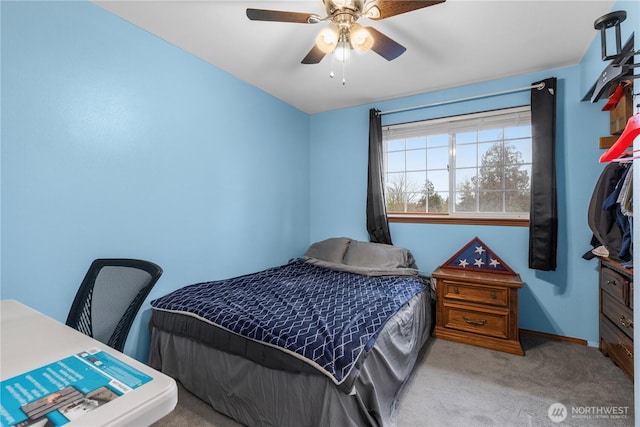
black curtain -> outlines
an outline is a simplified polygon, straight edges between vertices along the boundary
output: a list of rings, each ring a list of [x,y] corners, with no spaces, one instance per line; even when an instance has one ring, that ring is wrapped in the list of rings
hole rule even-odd
[[[558,227],[556,183],[555,148],[556,113],[556,87],[557,81],[555,77],[531,84],[535,85],[544,83],[544,89],[531,88],[532,154],[531,200],[530,215],[529,238],[529,268],[547,271],[556,270],[557,264],[557,231]]]
[[[371,242],[388,244],[392,244],[388,223],[386,209],[384,192],[383,171],[383,147],[381,118],[380,111],[375,109],[370,109],[369,144],[368,182],[366,211],[367,221],[367,228]]]

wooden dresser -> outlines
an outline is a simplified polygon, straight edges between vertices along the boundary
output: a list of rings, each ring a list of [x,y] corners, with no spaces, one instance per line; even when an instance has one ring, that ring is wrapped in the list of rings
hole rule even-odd
[[[432,274],[436,289],[437,299],[435,337],[520,355],[524,354],[519,338],[518,321],[518,291],[522,286],[522,282],[518,274],[504,274],[488,272],[464,271],[439,266]]]
[[[599,348],[604,355],[609,357],[617,365],[633,380],[634,376],[634,362],[633,358],[634,350],[633,333],[634,329],[633,320],[633,270],[623,268],[618,262],[604,258],[600,258],[599,277],[600,311],[599,316],[600,338]]]

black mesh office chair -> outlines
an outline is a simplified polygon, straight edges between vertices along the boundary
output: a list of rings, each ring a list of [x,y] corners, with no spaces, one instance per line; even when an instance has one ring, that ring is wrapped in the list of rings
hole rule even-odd
[[[79,288],[72,305],[67,319],[66,324],[98,340],[119,351],[123,351],[124,345],[133,321],[143,302],[161,275],[163,271],[158,265],[148,261],[132,259],[96,259],[92,263]]]

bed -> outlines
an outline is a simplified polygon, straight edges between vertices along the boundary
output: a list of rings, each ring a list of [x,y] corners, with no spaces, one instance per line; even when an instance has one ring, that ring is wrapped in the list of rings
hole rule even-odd
[[[185,286],[152,301],[150,365],[181,382],[184,387],[217,410],[247,426],[394,426],[398,399],[403,386],[410,375],[420,350],[429,337],[433,324],[433,300],[427,278],[419,275],[410,251],[403,248],[343,238],[332,238],[311,244],[303,257],[263,271],[233,278]]]

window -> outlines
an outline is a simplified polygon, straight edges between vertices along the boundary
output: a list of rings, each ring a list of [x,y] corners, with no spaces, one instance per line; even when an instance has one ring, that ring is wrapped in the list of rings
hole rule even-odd
[[[387,210],[391,221],[395,217],[443,218],[487,218],[528,220],[530,200],[532,150],[530,106],[512,108],[388,126],[383,127],[385,191]]]

